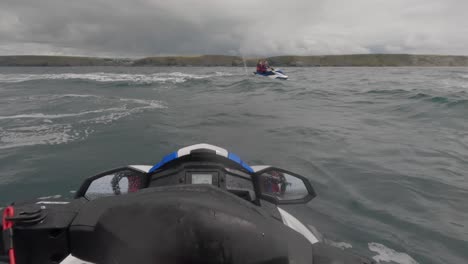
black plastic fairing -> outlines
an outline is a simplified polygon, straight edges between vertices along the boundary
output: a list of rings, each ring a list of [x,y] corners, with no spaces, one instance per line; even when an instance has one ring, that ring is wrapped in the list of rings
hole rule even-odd
[[[253,175],[254,183],[258,192],[258,197],[262,199],[278,205],[283,204],[305,204],[310,201],[317,196],[317,194],[311,183],[309,179],[305,177],[289,171],[280,168],[272,167],[268,167],[264,169],[259,171],[258,171]],[[260,178],[262,174],[269,171],[274,171],[272,170],[288,174],[298,179],[302,180],[303,183],[308,193],[305,197],[301,199],[291,200],[279,200],[272,196],[265,194],[261,192],[260,182]]]
[[[311,245],[304,237],[273,218],[259,207],[232,194],[210,185],[180,185],[161,188],[152,188],[126,195],[124,200],[122,196],[109,197],[95,200],[85,205],[70,227],[70,243],[73,255],[81,259],[96,263],[157,263],[312,263]]]
[[[147,186],[148,181],[147,174],[140,171],[134,168],[130,167],[120,167],[122,168],[118,168],[103,172],[100,173],[94,176],[92,176],[86,179],[82,184],[78,190],[75,195],[75,198],[80,198],[85,197],[86,192],[93,181],[97,179],[107,175],[111,175],[117,172],[126,171],[131,172],[138,176],[142,178],[141,181],[142,182],[140,188],[146,188]]]
[[[1,230],[0,237],[0,262],[2,258],[2,257],[6,257],[9,243],[9,233],[7,233],[8,231],[3,230],[3,224],[0,224],[0,232]],[[2,217],[4,212],[4,209],[1,209],[0,212],[0,217]]]
[[[150,181],[148,187],[152,188],[153,187],[170,186],[184,184],[199,184],[194,179],[196,175],[204,176],[211,175],[209,184],[230,192],[251,202],[257,202],[257,191],[251,174],[242,170],[230,167],[226,167],[227,165],[221,163],[209,161],[201,162],[194,162],[186,160],[185,162],[181,162],[173,163],[171,167],[163,170],[159,170],[149,175]],[[230,186],[234,181],[239,186]]]
[[[183,156],[175,159],[163,165],[162,167],[152,173],[156,173],[172,168],[177,167],[185,163],[197,163],[201,165],[208,163],[211,164],[217,164],[218,166],[225,167],[233,168],[242,171],[246,173],[250,173],[243,167],[239,164],[225,157],[217,155],[211,150],[200,149],[192,151],[189,155]]]
[[[13,235],[13,246],[16,253],[16,264],[45,264],[58,263],[64,259],[70,252],[68,245],[68,228],[73,219],[77,214],[80,207],[86,202],[80,199],[74,200],[63,200],[52,199],[48,200],[36,200],[22,203],[18,203],[14,205],[15,216],[8,218],[15,222],[11,231]]]

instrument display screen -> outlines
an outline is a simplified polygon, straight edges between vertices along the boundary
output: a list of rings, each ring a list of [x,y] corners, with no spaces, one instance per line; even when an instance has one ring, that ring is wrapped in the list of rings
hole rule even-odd
[[[213,179],[213,175],[211,174],[205,174],[197,173],[193,173],[192,175],[191,173],[192,179],[192,184],[212,184]]]

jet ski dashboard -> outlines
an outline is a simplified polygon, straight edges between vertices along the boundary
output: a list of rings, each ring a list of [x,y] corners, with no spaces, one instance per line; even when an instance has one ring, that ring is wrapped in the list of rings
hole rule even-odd
[[[205,184],[214,186],[237,195],[249,201],[255,201],[256,199],[254,184],[252,177],[249,173],[233,166],[229,167],[222,163],[210,162],[205,162],[203,163],[190,161],[177,164],[176,166],[172,166],[168,169],[157,171],[150,175],[148,187],[155,187],[186,184]]]

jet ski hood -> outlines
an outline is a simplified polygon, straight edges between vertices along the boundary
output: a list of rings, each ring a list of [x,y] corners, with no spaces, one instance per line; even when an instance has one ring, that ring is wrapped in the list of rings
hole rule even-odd
[[[180,149],[167,155],[158,163],[152,167],[149,171],[149,173],[153,173],[157,170],[162,168],[174,161],[185,156],[192,154],[213,154],[219,157],[223,157],[233,162],[248,172],[253,173],[254,171],[250,166],[241,160],[239,156],[220,147],[208,144],[202,143],[199,144],[188,146]]]
[[[70,256],[93,263],[240,263],[264,264],[295,263],[321,263],[315,261],[321,252],[330,252],[322,249],[317,253],[317,240],[305,225],[277,205],[308,203],[316,194],[308,178],[279,168],[269,166],[252,168],[236,155],[222,148],[207,144],[198,144],[182,148],[166,156],[154,166],[125,166],[100,173],[85,180],[73,199],[39,199],[23,202],[15,202],[3,210],[2,229],[0,244],[0,261],[8,259],[10,264],[49,263],[60,263]]]
[[[258,207],[233,195],[211,185],[181,185],[164,188],[152,188],[130,195],[125,199],[121,196],[110,197],[85,205],[70,226],[71,253],[81,259],[97,263],[111,263],[117,259],[121,263],[282,263],[312,263],[312,246],[304,237],[273,218]]]

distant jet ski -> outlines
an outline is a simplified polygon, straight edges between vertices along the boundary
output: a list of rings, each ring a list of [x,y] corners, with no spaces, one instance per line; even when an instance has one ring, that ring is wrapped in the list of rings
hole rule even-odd
[[[266,73],[254,72],[255,75],[265,76],[270,78],[275,79],[287,80],[288,78],[288,76],[284,74],[285,73],[281,70],[279,69],[275,69]]]

